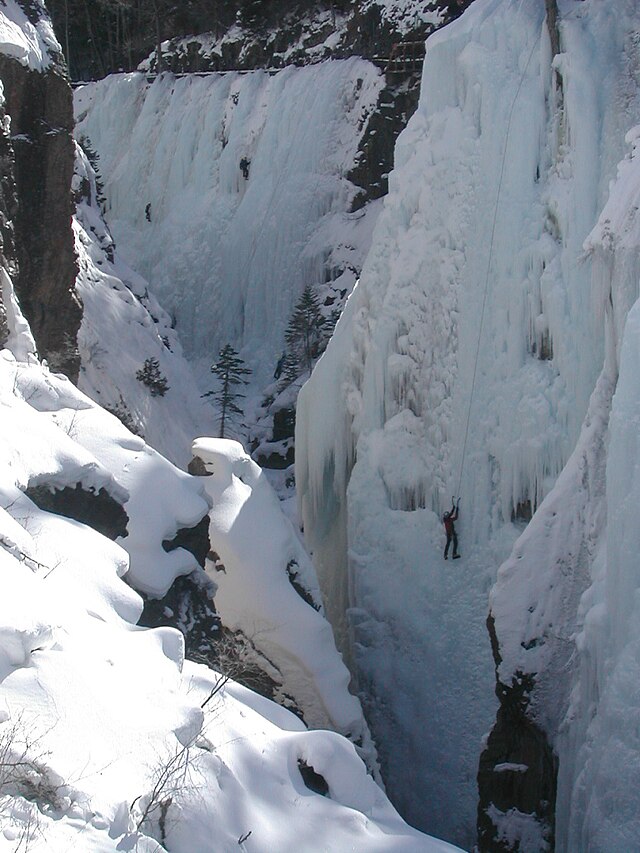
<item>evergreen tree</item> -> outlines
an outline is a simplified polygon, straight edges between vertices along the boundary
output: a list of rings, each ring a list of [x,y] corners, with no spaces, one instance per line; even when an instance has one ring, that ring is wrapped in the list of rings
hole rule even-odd
[[[298,364],[302,364],[303,369],[311,373],[314,359],[320,355],[324,342],[324,328],[325,320],[321,313],[319,300],[309,283],[305,288],[299,301],[295,307],[285,334],[285,339],[288,350],[288,355],[294,356]]]
[[[96,202],[104,214],[105,211],[106,198],[104,192],[104,183],[100,171],[99,162],[100,156],[94,148],[88,136],[82,135],[76,140],[86,156],[88,161],[94,172],[95,185],[96,191]]]
[[[218,361],[211,366],[211,371],[219,378],[221,383],[219,388],[208,392],[201,396],[206,397],[212,397],[220,408],[220,426],[219,437],[224,439],[226,423],[229,416],[233,414],[243,416],[243,411],[235,400],[245,396],[238,391],[238,386],[249,384],[244,377],[251,374],[251,370],[247,368],[244,361],[230,344],[226,344],[219,352]]]
[[[147,358],[144,363],[142,368],[136,372],[136,378],[148,387],[152,396],[164,396],[169,389],[167,379],[163,375],[160,370],[159,362],[157,358]]]
[[[291,352],[287,351],[285,355],[279,384],[279,390],[283,390],[295,381],[300,376],[300,369],[299,360],[297,356]]]

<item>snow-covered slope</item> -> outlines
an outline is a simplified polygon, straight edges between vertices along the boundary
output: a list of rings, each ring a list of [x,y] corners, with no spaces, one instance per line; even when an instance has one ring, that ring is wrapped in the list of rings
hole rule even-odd
[[[250,655],[277,685],[277,698],[284,704],[291,704],[311,727],[336,729],[358,743],[372,770],[377,766],[375,751],[357,699],[348,692],[349,674],[336,650],[330,626],[324,617],[298,595],[292,582],[308,592],[310,602],[320,601],[315,572],[289,521],[283,516],[277,499],[259,468],[233,441],[201,439],[193,450],[200,459],[212,460],[211,475],[200,481],[208,493],[211,510],[210,541],[216,557],[207,564],[215,585],[215,604],[223,625],[235,634],[239,630],[251,650]],[[191,458],[191,441],[202,425],[213,427],[208,408],[202,404],[189,367],[182,356],[179,342],[167,316],[148,291],[147,283],[121,262],[97,204],[96,175],[80,149],[74,189],[79,195],[75,225],[80,271],[76,285],[83,304],[83,320],[79,337],[81,360],[80,387],[184,467]],[[135,473],[139,503],[147,503],[149,515],[162,518],[165,497],[153,469],[144,474],[142,465]],[[158,562],[157,572],[133,572],[130,579],[136,588],[154,597],[165,596],[173,579]],[[157,396],[135,376],[148,357],[156,357],[170,390]],[[171,539],[176,531],[168,528],[158,542]],[[132,554],[132,529],[125,546]],[[200,519],[181,519],[188,528]]]
[[[117,75],[79,89],[76,94],[78,133],[88,137],[98,153],[108,201],[107,220],[124,259],[152,283],[153,290],[174,319],[188,359],[202,359],[206,369],[224,344],[231,343],[250,365],[259,388],[265,386],[282,351],[286,325],[305,284],[319,285],[345,271],[344,245],[350,251],[350,218],[363,215],[346,213],[356,190],[346,177],[354,163],[361,135],[384,82],[381,73],[371,63],[355,59],[302,68],[287,68],[274,75],[260,71],[178,79],[167,73],[149,84],[143,74]]]
[[[76,290],[83,306],[82,322],[78,337],[81,366],[78,387],[104,407],[118,415],[128,428],[141,435],[161,453],[185,469],[191,457],[191,442],[197,436],[215,431],[214,411],[202,401],[191,370],[183,356],[180,342],[168,316],[150,292],[148,283],[124,263],[104,221],[97,196],[96,175],[83,150],[78,146],[76,152],[76,171],[73,188],[77,201],[74,229],[79,272],[76,282]],[[161,377],[166,379],[167,391],[159,395],[136,377],[148,359],[156,359]]]
[[[331,628],[321,611],[320,596],[315,571],[291,524],[283,514],[277,497],[259,466],[244,452],[238,443],[223,439],[199,439],[194,444],[194,455],[203,462],[208,475],[203,482],[212,503],[210,533],[217,559],[208,566],[216,586],[216,607],[225,626],[234,632],[239,631],[248,639],[279,686],[279,699],[285,706],[293,700],[307,723],[314,728],[329,728],[340,732],[356,743],[378,779],[376,754],[358,700],[348,692],[349,672],[337,653]]]
[[[185,661],[183,635],[169,628],[146,630],[135,626],[143,605],[139,595],[121,579],[124,574],[142,588],[161,595],[177,575],[194,569],[193,557],[181,548],[167,553],[160,544],[182,525],[192,525],[209,509],[201,480],[180,472],[62,377],[51,373],[33,356],[33,340],[13,295],[9,277],[3,272],[3,292],[11,333],[8,348],[0,353],[0,563],[0,850],[125,850],[201,853],[233,851],[313,850],[444,851],[454,849],[420,834],[402,822],[347,741],[332,732],[307,732],[296,716],[205,668]],[[88,504],[104,492],[127,513],[127,535],[116,544],[83,523],[40,509],[24,492],[29,487],[48,485],[58,488],[78,485]]]
[[[54,56],[59,55],[61,49],[55,37],[49,18],[44,12],[44,5],[37,0],[32,6],[30,19],[20,4],[14,0],[5,0],[0,21],[0,53],[15,59],[24,66],[40,72],[44,71],[50,67]]]
[[[636,3],[621,2],[614,17],[601,2],[559,2],[561,53],[553,58],[543,2],[476,1],[460,19],[428,40],[420,107],[398,142],[389,192],[363,272],[327,352],[300,397],[296,440],[297,474],[307,539],[313,551],[329,613],[350,656],[380,750],[389,790],[406,817],[464,845],[474,838],[477,758],[494,713],[493,664],[485,627],[488,589],[524,523],[553,485],[577,445],[588,406],[603,365],[607,340],[602,319],[609,291],[600,292],[602,276],[592,285],[593,257],[582,248],[606,200],[609,182],[625,150],[624,135],[640,118]],[[603,379],[573,467],[562,476],[583,531],[601,526],[601,479],[582,481],[580,457],[592,460],[607,425],[601,409],[612,389]],[[462,494],[460,530],[463,557],[456,563],[443,563],[441,515],[458,492]],[[524,593],[508,605],[518,633],[529,617],[516,605],[536,594],[521,574]],[[574,607],[581,591],[579,583],[556,600]],[[557,539],[584,541],[582,532],[562,526]],[[623,306],[613,329],[618,336],[625,319]],[[542,581],[531,562],[531,576],[538,590]],[[629,282],[621,301],[629,305]]]

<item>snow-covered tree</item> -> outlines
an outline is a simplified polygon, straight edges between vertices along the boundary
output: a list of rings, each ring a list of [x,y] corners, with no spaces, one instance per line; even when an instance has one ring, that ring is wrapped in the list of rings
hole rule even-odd
[[[224,439],[226,424],[229,416],[233,414],[243,416],[243,411],[235,400],[245,396],[239,392],[238,386],[248,384],[244,377],[251,374],[251,369],[247,368],[244,361],[230,344],[226,344],[219,352],[218,361],[211,366],[211,370],[220,380],[220,387],[205,393],[202,397],[212,397],[220,408],[220,426],[219,437]]]
[[[169,386],[166,377],[161,373],[158,358],[147,358],[144,363],[143,367],[136,372],[136,378],[148,387],[152,396],[164,396],[169,389]]]

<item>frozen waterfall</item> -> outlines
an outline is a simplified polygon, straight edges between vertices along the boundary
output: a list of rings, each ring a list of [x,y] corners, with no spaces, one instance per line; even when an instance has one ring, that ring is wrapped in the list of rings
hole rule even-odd
[[[604,302],[585,243],[607,198],[608,186],[625,151],[624,133],[640,118],[636,4],[625,2],[613,17],[598,2],[560,2],[561,53],[553,58],[543,3],[478,0],[463,17],[428,40],[420,107],[398,142],[390,189],[363,272],[329,348],[300,397],[297,434],[297,480],[307,536],[333,620],[357,678],[380,750],[389,790],[408,820],[465,846],[474,843],[478,757],[495,712],[493,661],[485,626],[489,588],[529,518],[552,488],[576,445],[605,356]],[[439,517],[462,482],[460,529],[463,559],[454,564],[442,562],[443,532]],[[523,591],[511,611],[527,597]]]
[[[354,164],[360,140],[385,80],[378,69],[366,60],[351,59],[302,68],[288,67],[275,74],[261,71],[178,78],[165,73],[150,84],[142,73],[119,75],[80,88],[76,94],[77,134],[87,136],[98,153],[108,201],[107,218],[122,257],[152,283],[154,293],[173,316],[187,357],[193,362],[202,359],[208,367],[222,345],[230,341],[252,367],[257,384],[265,386],[282,351],[286,325],[305,284],[319,285],[342,270],[333,268],[332,251],[348,255],[358,238],[353,234],[363,213],[348,214],[356,189],[347,177]]]

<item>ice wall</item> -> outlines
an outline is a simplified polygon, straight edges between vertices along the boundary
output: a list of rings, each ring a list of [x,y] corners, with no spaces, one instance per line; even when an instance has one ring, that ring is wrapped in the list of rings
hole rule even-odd
[[[103,218],[98,196],[95,173],[83,150],[77,145],[73,189],[76,200],[74,231],[78,270],[76,290],[83,307],[78,343],[81,364],[78,380],[80,389],[103,407],[115,414],[128,428],[145,439],[174,463],[186,469],[191,457],[191,442],[199,434],[216,432],[217,426],[213,410],[203,402],[191,370],[182,353],[181,345],[170,318],[150,292],[148,282],[123,262]],[[136,377],[147,359],[156,359],[160,376],[166,380],[167,390],[164,394],[155,394]]]
[[[557,739],[560,762],[558,806],[558,848],[564,851],[585,848],[596,851],[632,849],[640,832],[640,799],[637,774],[640,751],[635,721],[640,703],[637,692],[638,621],[637,592],[640,585],[637,556],[638,430],[638,323],[640,280],[640,218],[637,213],[640,190],[639,127],[633,128],[626,137],[632,151],[620,165],[617,182],[612,186],[609,200],[586,246],[593,258],[594,279],[607,303],[609,362],[619,377],[612,403],[607,442],[606,479],[606,527],[602,530],[589,578],[589,587],[583,595],[577,616],[576,657],[570,680],[570,700]],[[640,58],[636,50],[635,68],[640,68]]]
[[[149,280],[163,305],[174,316],[187,357],[210,364],[226,342],[242,352],[262,388],[271,377],[284,343],[284,329],[305,284],[320,284],[333,274],[326,267],[331,251],[349,239],[349,205],[355,189],[346,177],[354,162],[362,132],[384,82],[378,68],[363,60],[354,59],[301,68],[287,68],[276,74],[261,71],[176,79],[168,73],[149,84],[143,74],[119,75],[81,88],[76,95],[78,134],[88,136],[98,152],[108,200],[107,219],[124,259]]]
[[[488,590],[527,518],[549,492],[577,444],[609,339],[603,320],[607,296],[592,276],[593,256],[582,247],[607,198],[608,184],[624,151],[624,134],[638,119],[637,11],[633,2],[623,2],[612,17],[600,2],[560,2],[561,54],[552,58],[544,2],[477,1],[458,21],[428,39],[420,107],[399,140],[388,195],[361,278],[329,348],[300,397],[297,436],[297,479],[305,526],[332,618],[349,653],[380,750],[389,791],[409,820],[468,846],[475,836],[476,773],[481,737],[491,726],[494,711],[492,659],[485,627]],[[456,493],[462,492],[460,532],[463,558],[454,564],[442,562],[443,532],[439,517]]]
[[[502,658],[498,673],[501,683],[509,685],[517,672],[534,678],[527,714],[542,728],[554,746],[559,759],[557,809],[557,850],[566,851],[587,849],[597,851],[633,849],[640,830],[637,817],[640,809],[636,772],[640,747],[631,720],[637,716],[636,668],[637,640],[635,601],[638,586],[636,517],[638,395],[637,391],[638,299],[640,279],[640,249],[638,127],[626,135],[632,151],[621,163],[607,203],[585,245],[592,266],[593,286],[601,298],[606,354],[602,375],[594,391],[580,440],[559,480],[500,572],[490,599]],[[633,53],[628,53],[629,68],[634,69]],[[632,32],[629,19],[622,26]]]

